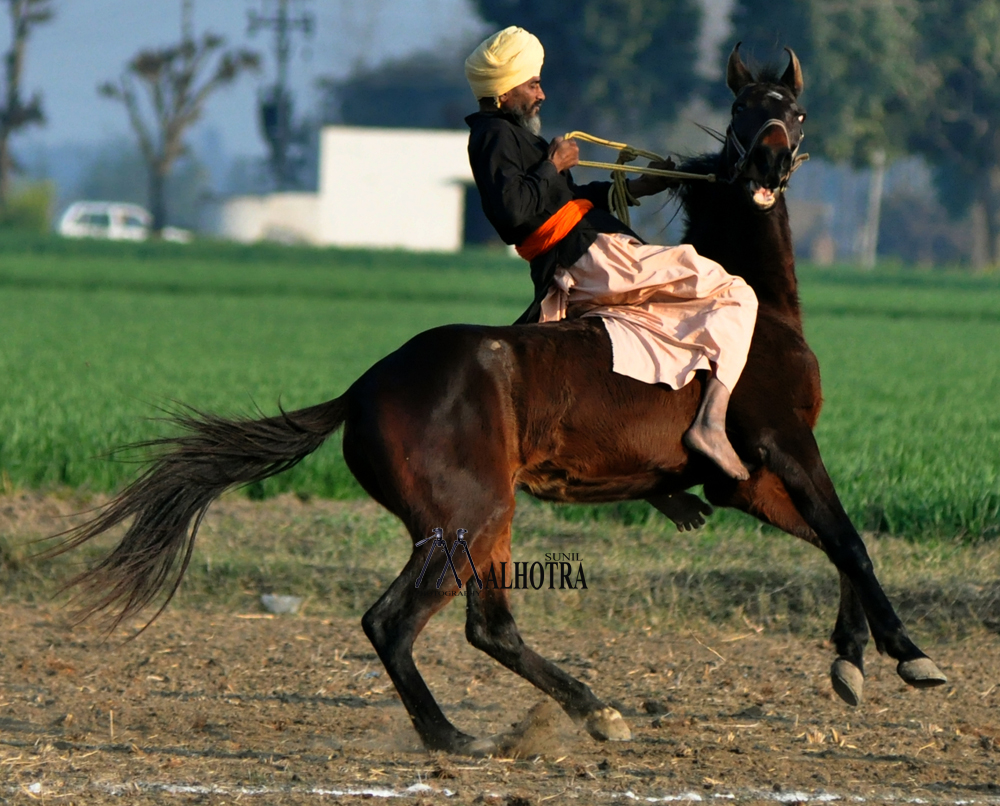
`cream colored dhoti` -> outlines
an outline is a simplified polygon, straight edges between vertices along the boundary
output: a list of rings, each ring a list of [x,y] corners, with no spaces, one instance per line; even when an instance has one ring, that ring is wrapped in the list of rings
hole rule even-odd
[[[648,383],[664,383],[678,390],[689,382],[697,369],[714,369],[718,378],[731,392],[745,365],[756,318],[757,300],[753,290],[740,278],[729,275],[718,263],[699,255],[690,244],[673,247],[643,244],[627,234],[599,234],[593,246],[571,267],[558,269],[552,286],[541,305],[541,323],[565,319],[568,309],[579,306],[587,310],[582,316],[601,316],[613,346],[613,371]]]

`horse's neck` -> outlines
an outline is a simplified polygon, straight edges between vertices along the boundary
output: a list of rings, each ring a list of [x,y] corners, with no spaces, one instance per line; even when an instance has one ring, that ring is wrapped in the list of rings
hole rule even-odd
[[[685,200],[688,223],[685,238],[702,255],[718,262],[731,274],[740,276],[753,288],[761,305],[770,307],[800,324],[801,320],[791,232],[784,197],[779,197],[775,207],[767,214],[750,208],[742,188],[722,183],[710,185],[706,183],[693,192],[688,193]]]

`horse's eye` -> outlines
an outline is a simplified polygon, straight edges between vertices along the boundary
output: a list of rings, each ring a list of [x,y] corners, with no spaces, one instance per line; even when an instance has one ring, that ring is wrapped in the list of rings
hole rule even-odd
[[[736,104],[733,108],[733,115],[740,114],[746,110],[745,104]]]

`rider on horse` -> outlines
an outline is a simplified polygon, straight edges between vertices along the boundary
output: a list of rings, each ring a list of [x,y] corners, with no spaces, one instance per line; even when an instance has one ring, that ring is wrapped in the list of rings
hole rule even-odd
[[[646,244],[609,211],[610,182],[576,185],[568,171],[579,162],[577,142],[557,137],[549,142],[540,137],[539,110],[545,97],[539,79],[545,53],[537,37],[514,25],[489,37],[467,58],[464,71],[481,109],[465,119],[470,126],[469,157],[485,213],[505,243],[516,245],[518,253],[530,263],[536,298],[517,322],[549,322],[577,316],[601,316],[613,346],[613,371],[649,383],[664,383],[677,390],[694,378],[697,370],[709,371],[701,406],[684,439],[685,445],[708,456],[733,478],[746,479],[748,474],[725,434],[728,400],[746,361],[757,312],[757,296],[741,278],[728,275],[718,263],[700,256],[690,245],[671,247]],[[669,178],[645,176],[628,181],[632,197],[652,195],[668,188]],[[672,168],[669,162],[653,166]]]

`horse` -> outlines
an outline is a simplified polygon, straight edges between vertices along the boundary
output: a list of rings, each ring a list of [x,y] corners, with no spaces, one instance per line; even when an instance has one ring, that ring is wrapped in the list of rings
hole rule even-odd
[[[505,326],[449,325],[422,332],[368,369],[339,398],[275,416],[229,418],[189,409],[174,412],[178,434],[143,443],[152,453],[148,467],[92,519],[65,534],[53,553],[68,551],[117,525],[131,521],[115,549],[72,582],[83,585],[87,615],[113,607],[115,624],[163,597],[158,615],[174,595],[191,558],[198,527],[211,503],[228,488],[268,478],[297,464],[342,427],[345,462],[366,493],[404,522],[414,546],[399,576],[363,616],[362,624],[426,748],[471,754],[490,753],[497,745],[462,732],[445,717],[413,661],[412,644],[429,619],[454,597],[440,594],[466,586],[466,640],[546,693],[597,741],[631,738],[624,719],[582,683],[523,643],[504,587],[480,582],[476,569],[511,567],[510,539],[516,489],[555,503],[647,500],[682,526],[698,525],[708,508],[686,490],[700,483],[710,504],[742,510],[822,549],[840,572],[841,603],[832,638],[837,654],[830,672],[834,689],[846,702],[857,705],[863,694],[863,652],[871,632],[878,650],[894,658],[901,678],[914,687],[941,685],[946,677],[912,641],[877,580],[864,543],[840,503],[812,433],[822,404],[818,362],[804,339],[784,188],[797,164],[805,114],[797,100],[803,88],[802,68],[792,50],[784,73],[768,67],[755,74],[741,61],[738,44],[729,57],[726,80],[736,99],[721,151],[687,161],[685,170],[716,173],[717,181],[686,184],[678,192],[687,218],[685,241],[747,281],[759,299],[758,319],[744,373],[732,393],[726,432],[751,474],[744,482],[725,475],[712,461],[685,448],[682,438],[698,408],[705,379],[700,376],[677,391],[612,373],[611,343],[599,318],[578,317],[558,323]],[[461,530],[470,536],[463,549],[435,555],[442,532]],[[429,567],[443,585],[420,584]]]

